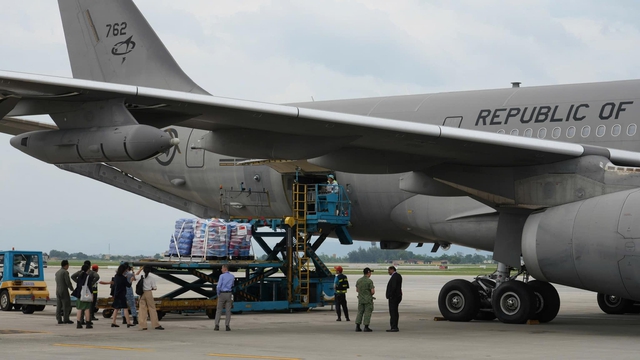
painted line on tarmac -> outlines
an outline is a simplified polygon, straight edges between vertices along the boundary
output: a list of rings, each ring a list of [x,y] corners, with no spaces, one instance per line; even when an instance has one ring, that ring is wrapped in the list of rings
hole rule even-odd
[[[33,331],[23,330],[19,330],[3,329],[5,330],[0,330],[0,334],[4,335],[9,334],[46,334],[49,332]]]
[[[150,352],[154,351],[152,349],[142,348],[132,348],[124,347],[106,346],[89,345],[79,344],[67,344],[57,343],[52,346],[69,347],[80,348],[97,349],[112,350],[127,351]]]
[[[301,360],[301,358],[290,358],[284,357],[262,356],[253,355],[235,354],[223,354],[211,353],[213,354],[208,354],[208,356],[217,357],[241,358],[256,359],[260,359],[281,360]]]

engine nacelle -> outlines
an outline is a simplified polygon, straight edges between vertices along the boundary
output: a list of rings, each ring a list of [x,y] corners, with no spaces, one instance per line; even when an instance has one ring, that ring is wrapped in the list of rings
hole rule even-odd
[[[408,248],[409,247],[411,243],[407,242],[391,241],[382,240],[384,241],[380,241],[380,249],[387,250],[404,250]]]
[[[530,215],[525,224],[522,237],[522,252],[525,264],[531,275],[537,279],[622,297],[629,299],[640,300],[640,190],[634,189],[609,194],[551,208]]]
[[[145,125],[130,125],[117,127],[82,129],[38,131],[24,133],[14,137],[10,141],[11,145],[23,152],[42,161],[53,164],[138,161],[147,159],[164,152],[174,145],[179,143],[178,139],[172,139],[168,133],[153,127]]]

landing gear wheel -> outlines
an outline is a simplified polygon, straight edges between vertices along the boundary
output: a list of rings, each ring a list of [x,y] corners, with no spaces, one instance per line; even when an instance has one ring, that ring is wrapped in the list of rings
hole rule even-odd
[[[111,318],[114,312],[114,310],[112,309],[104,309],[102,312],[103,317],[107,319]]]
[[[492,305],[496,316],[502,323],[517,324],[521,324],[532,318],[536,309],[535,304],[535,296],[531,287],[524,283],[519,281],[512,280],[504,283],[497,287],[493,294]]]
[[[4,290],[0,292],[0,310],[5,311],[9,311],[12,309],[13,305],[10,301],[9,295],[7,290]]]
[[[42,312],[40,311],[44,311],[44,310],[46,306],[47,305],[36,305],[35,307],[35,311]]]
[[[538,320],[541,323],[546,323],[552,321],[557,315],[560,308],[560,299],[557,291],[554,286],[547,282],[535,280],[528,283],[529,287],[533,290],[535,297],[535,311],[532,319]]]
[[[630,300],[619,297],[614,295],[610,295],[599,293],[597,295],[597,301],[599,306],[602,311],[608,314],[623,314],[628,312],[632,312],[633,302]],[[0,298],[0,306],[1,304],[1,296]]]
[[[34,305],[26,305],[22,307],[22,310],[23,314],[32,314],[35,312],[36,308]]]
[[[479,308],[479,295],[477,289],[469,282],[465,280],[457,279],[449,282],[444,285],[439,294],[438,303],[439,309],[444,318],[450,321],[467,322],[471,320],[478,314]]]
[[[163,319],[163,318],[166,313],[163,311],[158,310],[157,312],[157,316],[159,321]]]
[[[216,309],[206,309],[205,312],[209,319],[215,319],[216,311]]]

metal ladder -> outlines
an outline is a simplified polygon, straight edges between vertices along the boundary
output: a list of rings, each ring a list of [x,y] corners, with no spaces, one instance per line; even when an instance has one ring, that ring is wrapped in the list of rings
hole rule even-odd
[[[310,300],[310,259],[307,254],[307,244],[308,240],[307,227],[307,185],[303,184],[293,183],[293,217],[296,223],[295,238],[295,251],[293,251],[297,265],[298,286],[296,287],[295,292],[299,297],[299,302],[305,306],[309,304]]]

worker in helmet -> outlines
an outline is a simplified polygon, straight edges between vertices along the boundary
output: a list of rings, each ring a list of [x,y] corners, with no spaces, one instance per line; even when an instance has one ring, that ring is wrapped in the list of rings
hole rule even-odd
[[[335,180],[335,176],[331,174],[329,174],[327,178],[328,181],[327,190],[328,193],[338,193],[339,190],[338,185],[339,185],[337,181]]]
[[[346,321],[350,321],[347,305],[346,294],[349,287],[347,276],[343,274],[343,268],[339,266],[334,267],[336,274],[334,281],[335,295],[335,302],[337,317],[337,321],[341,321],[341,307],[344,312],[345,317]]]

